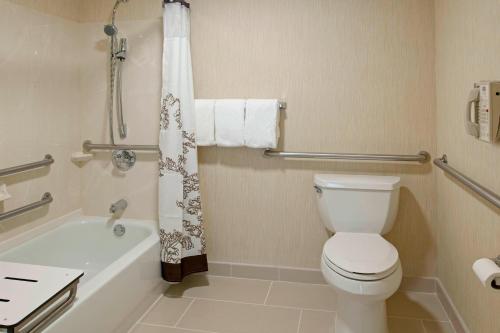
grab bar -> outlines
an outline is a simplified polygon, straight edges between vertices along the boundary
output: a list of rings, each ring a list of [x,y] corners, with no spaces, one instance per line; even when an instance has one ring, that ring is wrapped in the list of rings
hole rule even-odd
[[[428,152],[422,151],[415,155],[398,155],[376,154],[366,154],[344,153],[319,153],[297,152],[289,152],[269,150],[265,150],[264,155],[268,157],[290,158],[307,159],[323,159],[346,160],[376,161],[405,162],[416,162],[425,163],[430,160],[430,155]]]
[[[500,208],[500,196],[492,191],[488,189],[471,179],[466,176],[457,170],[449,166],[448,162],[447,155],[443,155],[442,158],[436,159],[434,160],[434,164],[459,181],[468,188],[492,204],[498,208]]]
[[[6,333],[35,333],[40,332],[40,330],[46,327],[54,321],[57,317],[71,306],[76,298],[78,287],[79,279],[70,284],[49,300],[24,320],[16,327],[9,327],[6,329]],[[69,294],[64,301],[57,305],[46,314],[40,317],[41,314],[59,301],[65,294]],[[35,321],[32,323],[30,322],[35,317]]]
[[[159,145],[134,145],[112,144],[94,144],[89,140],[83,142],[83,151],[88,153],[94,150],[123,150],[146,151],[151,151],[155,152],[159,151]]]
[[[0,170],[0,177],[22,172],[29,170],[38,168],[50,165],[54,163],[54,159],[51,155],[47,154],[43,160],[18,166],[8,168]]]
[[[6,220],[25,213],[43,206],[50,204],[53,200],[52,194],[48,192],[43,195],[41,200],[22,207],[13,210],[5,213],[0,213],[0,221]]]

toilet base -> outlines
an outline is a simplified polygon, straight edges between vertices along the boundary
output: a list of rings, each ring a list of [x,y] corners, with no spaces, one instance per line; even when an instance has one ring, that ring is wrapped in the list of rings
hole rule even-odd
[[[386,305],[385,300],[374,300],[371,302],[367,302],[351,295],[339,293],[337,301],[337,317],[335,325],[335,333],[388,333],[386,310]]]

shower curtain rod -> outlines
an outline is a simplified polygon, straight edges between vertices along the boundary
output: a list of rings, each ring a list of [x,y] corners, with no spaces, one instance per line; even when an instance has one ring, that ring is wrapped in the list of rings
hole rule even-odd
[[[188,8],[190,8],[190,4],[187,2],[183,0],[163,0],[163,6],[164,6],[169,3],[179,3],[184,6]]]

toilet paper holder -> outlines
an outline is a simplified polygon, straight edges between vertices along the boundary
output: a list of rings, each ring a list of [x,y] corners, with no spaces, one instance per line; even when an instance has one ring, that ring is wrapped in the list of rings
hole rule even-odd
[[[496,279],[493,279],[491,283],[491,287],[496,290],[500,290],[500,283],[499,285],[496,281]],[[497,266],[500,267],[500,255],[495,258],[492,258],[492,259]]]

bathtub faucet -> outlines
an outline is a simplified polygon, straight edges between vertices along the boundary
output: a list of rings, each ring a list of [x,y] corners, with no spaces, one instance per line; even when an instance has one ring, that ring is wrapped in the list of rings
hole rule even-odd
[[[111,214],[122,213],[123,213],[128,206],[128,202],[124,199],[122,199],[116,202],[111,205],[109,210]]]

